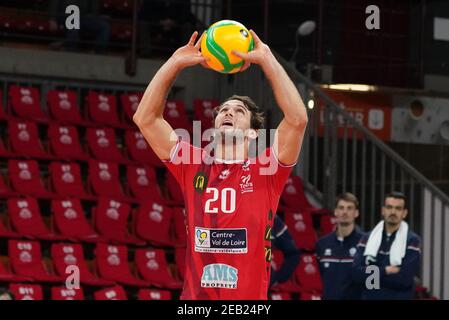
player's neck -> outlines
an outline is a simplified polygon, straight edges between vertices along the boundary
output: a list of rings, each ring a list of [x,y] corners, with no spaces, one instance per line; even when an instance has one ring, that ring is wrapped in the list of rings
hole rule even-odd
[[[344,238],[350,235],[353,231],[355,227],[355,225],[354,224],[342,225],[341,224],[337,226],[336,232],[338,237],[340,237]]]
[[[245,145],[237,144],[231,144],[219,143],[216,147],[215,154],[215,158],[222,160],[229,161],[243,161],[248,158],[248,149]]]

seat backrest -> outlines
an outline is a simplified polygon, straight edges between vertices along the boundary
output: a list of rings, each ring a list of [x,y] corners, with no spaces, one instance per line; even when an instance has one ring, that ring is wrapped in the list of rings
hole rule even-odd
[[[136,111],[141,99],[144,93],[140,92],[135,92],[137,93],[124,93],[120,95],[120,99],[122,107],[124,111],[125,118],[129,123],[133,123],[132,118],[133,120],[133,116]]]
[[[180,203],[184,203],[184,196],[181,188],[178,182],[175,177],[170,173],[172,172],[167,171],[166,174],[166,185],[170,195],[173,200]]]
[[[96,159],[103,160],[119,160],[122,158],[116,142],[115,131],[111,128],[87,128],[86,133],[86,138],[89,149],[91,153]]]
[[[292,176],[288,178],[281,197],[284,203],[291,208],[300,209],[306,208],[310,208],[311,206],[306,196],[301,178],[298,176]]]
[[[130,271],[128,263],[128,251],[126,245],[112,245],[98,242],[96,249],[96,261],[98,270],[101,277],[108,280],[114,280],[126,278],[130,276]]]
[[[118,285],[113,287],[96,291],[94,294],[94,300],[126,300],[128,299],[125,291],[123,287]]]
[[[300,258],[300,263],[295,271],[295,275],[297,280],[301,287],[305,290],[321,290],[322,288],[321,279],[318,264],[315,255],[311,254],[302,254]]]
[[[213,123],[214,117],[213,111],[215,107],[219,105],[219,101],[218,100],[196,99],[193,102],[193,106],[194,110],[195,120],[200,120],[202,129],[205,129],[213,127]]]
[[[40,243],[36,241],[8,240],[8,253],[12,269],[16,274],[20,275],[33,277],[33,276],[42,274],[43,272],[41,249]]]
[[[284,219],[289,231],[295,242],[298,248],[303,249],[310,251],[314,251],[317,239],[316,233],[313,225],[312,218],[310,212],[304,211],[301,212],[297,211],[296,212],[286,211],[284,215]]]
[[[166,258],[165,253],[163,249],[137,249],[135,253],[135,259],[138,270],[145,280],[163,280],[169,277],[168,270],[168,264]]]
[[[53,187],[53,191],[58,194],[64,196],[81,196],[85,195],[85,192],[81,176],[81,172],[79,164],[74,162],[70,163],[53,162],[50,164],[50,168],[51,182]]]
[[[175,129],[182,128],[186,129],[190,132],[192,129],[192,125],[188,119],[185,108],[185,104],[184,101],[178,100],[167,100],[166,105],[164,109],[164,119]]]
[[[45,154],[42,144],[39,138],[36,122],[21,120],[23,121],[8,120],[8,128],[11,151],[19,155],[36,156],[40,156]]]
[[[138,300],[171,300],[172,298],[171,292],[167,290],[146,289],[140,289],[138,292]]]
[[[93,160],[89,160],[89,182],[93,192],[97,195],[107,196],[120,198],[123,197],[123,191],[119,179],[119,174],[118,165],[114,163]]]
[[[72,159],[81,159],[86,157],[81,147],[81,146],[77,129],[73,126],[63,125],[53,123],[49,125],[48,131],[48,135],[51,149],[54,155],[59,158]]]
[[[181,246],[185,246],[187,242],[187,229],[186,225],[185,208],[181,207],[174,207],[173,210],[173,223],[175,234],[175,238],[176,244]]]
[[[82,288],[76,289],[69,289],[64,286],[60,286],[56,287],[52,287],[51,290],[51,299],[54,300],[84,300],[84,295],[83,290]]]
[[[44,222],[36,199],[32,198],[9,198],[7,201],[8,212],[10,219],[11,223],[19,234],[36,236],[45,234],[50,233]]]
[[[100,124],[117,125],[119,124],[119,120],[117,110],[116,98],[114,95],[110,94],[99,93],[94,91],[90,91],[87,96],[87,104],[90,118],[93,121]]]
[[[128,218],[131,212],[131,209],[130,205],[118,201],[103,197],[99,197],[97,205],[95,209],[95,225],[99,233],[107,237],[118,238],[125,238],[128,233],[127,224]]]
[[[81,237],[90,235],[94,234],[94,232],[86,217],[83,209],[81,205],[80,200],[76,198],[60,200],[52,200],[51,204],[51,208],[53,215],[56,229],[62,234],[68,237]]]
[[[40,101],[40,96],[38,88],[18,86],[16,85],[11,85],[9,88],[9,94],[10,102],[12,107],[12,111],[18,116],[22,118],[33,119],[46,119],[47,117],[41,108]]]
[[[131,192],[133,195],[135,197],[142,200],[147,199],[161,200],[161,194],[158,186],[155,172],[153,168],[147,166],[127,165],[127,182]]]
[[[39,193],[44,189],[40,174],[39,168],[37,162],[33,160],[12,160],[12,159],[8,161],[8,169],[10,181],[13,189],[20,193],[25,194],[34,194]]]
[[[335,230],[337,223],[337,218],[334,216],[326,215],[322,215],[320,219],[320,226],[321,236],[323,236],[333,232]]]
[[[63,90],[49,90],[47,93],[47,101],[50,113],[54,119],[65,122],[76,124],[81,122],[82,120],[77,100],[77,95],[75,91],[69,90],[61,91]]]
[[[143,136],[141,132],[133,130],[126,130],[125,135],[125,143],[126,149],[130,159],[143,163],[146,163],[153,166],[159,166],[163,165],[160,160],[149,145]]]
[[[15,300],[43,300],[43,294],[42,287],[41,285],[31,284],[23,284],[11,283],[9,287],[10,290],[13,295]]]
[[[87,270],[87,266],[84,255],[82,245],[78,243],[53,243],[51,247],[51,255],[55,268],[56,272],[61,276],[65,277],[67,276],[66,272],[67,266],[78,266],[81,275]]]
[[[186,248],[176,248],[175,251],[175,261],[179,276],[183,279],[185,278],[186,258]]]
[[[170,229],[173,213],[172,209],[154,201],[148,200],[141,203],[136,212],[135,219],[135,228],[137,236],[157,244],[163,244],[168,245],[172,243],[172,240],[170,236]]]

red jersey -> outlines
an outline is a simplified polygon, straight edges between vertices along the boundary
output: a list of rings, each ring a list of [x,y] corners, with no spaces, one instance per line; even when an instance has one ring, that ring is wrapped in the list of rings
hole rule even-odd
[[[187,234],[186,267],[182,299],[266,299],[269,285],[271,256],[271,230],[280,195],[293,166],[284,166],[278,162],[271,148],[266,149],[265,162],[258,158],[230,162],[208,157],[203,149],[197,148],[180,140],[171,155],[171,160],[163,161],[179,183],[184,195],[186,210]],[[271,174],[260,174],[269,167],[271,167]],[[182,162],[181,158],[191,160]]]

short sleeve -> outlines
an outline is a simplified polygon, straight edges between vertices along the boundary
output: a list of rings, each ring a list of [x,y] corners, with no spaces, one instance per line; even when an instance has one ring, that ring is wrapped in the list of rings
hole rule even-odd
[[[170,153],[170,159],[162,160],[164,164],[170,172],[176,179],[181,186],[183,185],[184,176],[187,167],[191,167],[192,165],[197,163],[201,163],[202,159],[202,149],[197,148],[186,142],[179,139],[178,141]]]
[[[288,179],[296,163],[290,165],[286,165],[282,163],[278,160],[273,148],[268,148],[267,151],[269,160],[271,175],[269,175],[269,181],[271,185],[273,192],[277,195],[281,194]]]

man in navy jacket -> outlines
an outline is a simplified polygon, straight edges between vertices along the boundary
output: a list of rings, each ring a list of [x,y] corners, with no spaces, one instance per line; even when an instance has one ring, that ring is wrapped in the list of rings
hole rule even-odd
[[[354,280],[362,284],[362,299],[370,300],[379,299],[386,300],[397,299],[404,300],[414,298],[414,278],[419,269],[421,256],[420,243],[420,238],[414,232],[410,230],[406,224],[402,223],[407,215],[406,199],[405,195],[399,192],[393,192],[385,197],[382,211],[383,221],[383,226],[379,224],[371,233],[363,237],[358,246],[357,253],[354,263]],[[368,252],[368,242],[372,234],[376,232],[376,228],[382,226],[383,230],[379,229],[379,246],[376,255]],[[395,241],[400,241],[399,237],[404,237],[402,254],[396,254],[397,257],[390,257],[390,254],[396,250],[393,245]],[[367,269],[368,266],[376,266],[378,269],[378,288],[372,286],[377,281],[371,281],[377,273]],[[407,227],[401,236],[401,225]],[[399,262],[392,263],[392,261],[398,260],[399,255]]]
[[[357,198],[352,193],[344,193],[337,197],[334,212],[337,219],[337,227],[334,232],[319,239],[317,243],[317,257],[319,261],[320,271],[323,284],[323,292],[322,299],[327,300],[335,300],[360,299],[361,288],[359,284],[353,282],[352,277],[352,269],[353,259],[357,251],[356,247],[363,234],[355,224],[355,220],[359,215]]]

